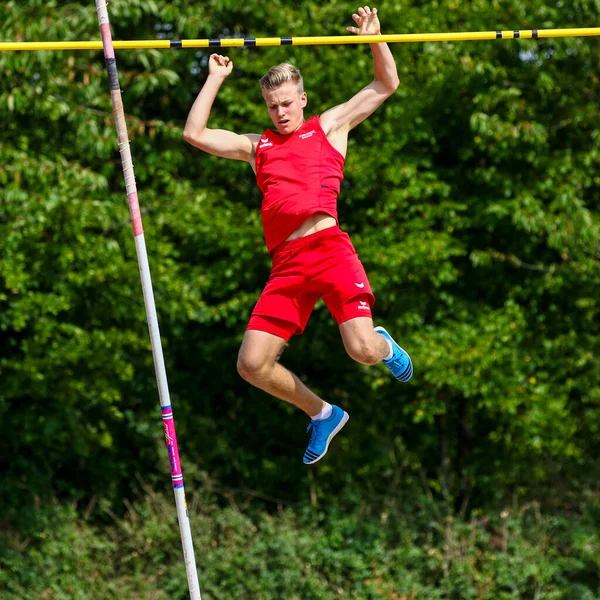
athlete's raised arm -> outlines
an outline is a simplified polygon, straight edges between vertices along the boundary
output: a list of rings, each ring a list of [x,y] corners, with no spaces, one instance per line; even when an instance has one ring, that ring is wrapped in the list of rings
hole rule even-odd
[[[399,82],[396,66],[392,53],[386,43],[370,44],[374,62],[374,81],[360,91],[348,101],[329,110],[321,115],[321,125],[330,139],[340,134],[342,137],[370,115],[397,89]],[[348,31],[357,35],[381,35],[381,30],[376,8],[371,9],[366,6],[358,8],[358,14],[351,15],[358,27],[347,27]]]
[[[191,109],[182,135],[187,142],[204,151],[220,157],[247,161],[254,167],[256,145],[261,137],[259,134],[237,134],[228,130],[216,129],[209,129],[207,125],[212,105],[223,82],[232,71],[234,63],[227,57],[216,54],[212,54],[209,59],[209,75]]]

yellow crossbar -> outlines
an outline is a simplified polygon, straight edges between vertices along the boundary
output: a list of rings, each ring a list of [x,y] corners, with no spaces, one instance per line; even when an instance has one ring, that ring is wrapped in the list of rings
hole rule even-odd
[[[346,44],[428,42],[527,39],[540,39],[564,37],[587,37],[600,36],[600,27],[584,28],[525,30],[444,33],[400,34],[373,36],[334,36],[263,38],[230,38],[208,39],[164,40],[113,41],[114,49],[167,49],[278,46],[340,45]],[[27,51],[102,50],[102,41],[71,41],[69,42],[0,42],[0,51]]]

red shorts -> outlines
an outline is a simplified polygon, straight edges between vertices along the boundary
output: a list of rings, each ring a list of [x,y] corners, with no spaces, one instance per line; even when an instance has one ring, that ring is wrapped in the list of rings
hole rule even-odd
[[[282,243],[273,251],[271,275],[252,313],[247,329],[263,331],[279,336],[287,341],[293,334],[302,334],[317,300],[321,297],[338,324],[356,317],[372,317],[371,309],[375,302],[364,268],[347,234],[335,226],[301,238]]]

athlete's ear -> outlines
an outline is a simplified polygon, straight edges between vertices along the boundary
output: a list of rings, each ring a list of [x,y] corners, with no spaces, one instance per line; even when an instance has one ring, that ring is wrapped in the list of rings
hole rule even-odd
[[[302,92],[301,97],[301,107],[304,108],[307,106],[307,96],[306,92]]]

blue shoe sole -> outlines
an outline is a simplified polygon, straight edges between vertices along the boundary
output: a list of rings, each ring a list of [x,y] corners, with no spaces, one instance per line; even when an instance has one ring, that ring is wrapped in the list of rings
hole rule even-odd
[[[324,457],[328,450],[329,445],[334,436],[343,428],[349,419],[349,415],[344,411],[342,418],[334,430],[330,434],[327,439],[325,450],[318,456],[314,460],[308,461],[303,460],[304,464],[309,465],[314,464],[320,460]]]

